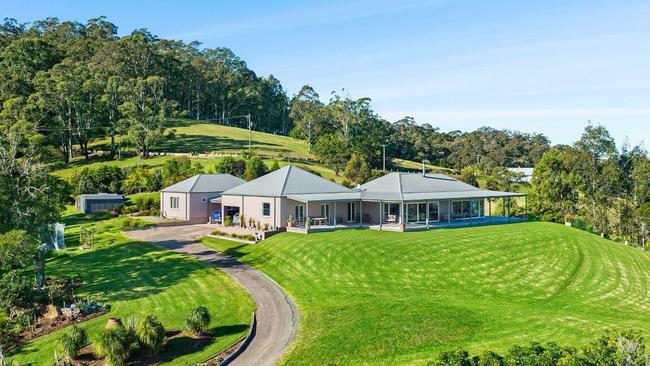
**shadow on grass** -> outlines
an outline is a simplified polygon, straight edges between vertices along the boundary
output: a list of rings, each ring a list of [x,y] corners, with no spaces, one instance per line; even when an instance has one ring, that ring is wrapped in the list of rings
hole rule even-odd
[[[190,258],[153,247],[147,244],[132,241],[119,244],[99,247],[95,250],[81,253],[77,250],[62,253],[54,258],[48,265],[51,271],[59,275],[80,276],[85,285],[80,289],[91,294],[98,300],[110,303],[116,301],[126,301],[161,293],[167,288],[183,280],[202,267]]]
[[[220,136],[190,135],[180,134],[173,140],[167,140],[152,150],[156,151],[177,152],[195,152],[202,153],[220,150],[242,150],[248,147],[248,139],[238,139]],[[257,140],[251,141],[255,147],[272,151],[279,153],[289,152],[293,151],[282,146],[283,145],[264,142]]]

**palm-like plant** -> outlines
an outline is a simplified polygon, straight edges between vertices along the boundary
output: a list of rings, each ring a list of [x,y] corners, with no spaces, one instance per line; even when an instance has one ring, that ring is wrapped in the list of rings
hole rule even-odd
[[[201,335],[207,328],[210,322],[210,315],[207,308],[204,306],[199,306],[192,309],[188,315],[185,324],[186,330],[195,335]]]
[[[162,324],[158,321],[156,317],[152,315],[148,315],[134,330],[141,348],[146,350],[152,354],[158,353],[164,344],[165,340],[165,330]]]
[[[130,339],[128,331],[123,327],[109,327],[101,330],[95,343],[94,348],[95,354],[99,357],[103,357],[107,366],[123,366],[126,359],[130,356],[131,346]]]
[[[80,351],[88,342],[86,331],[84,329],[74,325],[69,332],[64,334],[59,340],[58,345],[59,350],[65,359],[69,360],[78,357]]]

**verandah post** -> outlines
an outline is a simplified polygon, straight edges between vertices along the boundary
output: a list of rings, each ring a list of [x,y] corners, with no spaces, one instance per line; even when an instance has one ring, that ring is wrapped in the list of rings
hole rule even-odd
[[[379,202],[379,227],[381,231],[383,228],[383,212],[382,214],[383,204],[381,200]]]
[[[337,203],[335,200],[334,205],[334,211],[333,218],[334,216],[333,224],[334,222],[334,227],[336,227],[337,223]]]

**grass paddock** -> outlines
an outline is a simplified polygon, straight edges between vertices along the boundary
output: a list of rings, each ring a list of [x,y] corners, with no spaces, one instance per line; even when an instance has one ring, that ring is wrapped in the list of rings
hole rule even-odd
[[[534,222],[517,224],[399,233],[364,230],[345,230],[305,235],[288,233],[276,235],[256,245],[245,245],[217,239],[204,239],[207,245],[237,257],[267,273],[295,298],[301,310],[301,332],[292,350],[284,360],[286,365],[372,365],[393,364],[422,365],[435,358],[440,351],[462,346],[476,352],[486,350],[504,351],[513,345],[536,341],[555,341],[562,344],[579,345],[593,340],[597,333],[608,327],[637,328],[647,333],[650,329],[650,319],[646,314],[650,307],[650,258],[648,253],[603,239],[585,232],[555,224]]]

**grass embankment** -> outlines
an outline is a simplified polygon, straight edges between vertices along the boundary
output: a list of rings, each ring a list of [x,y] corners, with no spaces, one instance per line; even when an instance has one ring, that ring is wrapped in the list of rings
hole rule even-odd
[[[267,273],[295,298],[301,310],[301,331],[293,349],[284,360],[287,365],[376,365],[393,364],[424,365],[441,351],[463,346],[474,352],[485,350],[504,351],[513,345],[535,341],[555,341],[562,344],[577,345],[591,341],[605,327],[638,328],[650,335],[650,319],[647,315],[650,305],[650,258],[648,253],[603,239],[585,232],[551,223],[523,223],[518,224],[404,233],[352,230],[304,235],[287,233],[274,236],[253,247],[216,239],[204,239],[207,245],[237,257]]]
[[[106,323],[108,317],[119,317],[125,320],[132,316],[142,318],[148,314],[155,314],[168,330],[181,329],[187,314],[191,308],[201,304],[209,308],[212,318],[210,329],[216,336],[215,341],[197,350],[192,350],[190,339],[186,337],[175,337],[164,350],[180,357],[169,361],[169,365],[185,365],[197,363],[224,350],[247,332],[254,305],[250,297],[226,274],[191,258],[123,237],[120,233],[122,219],[99,220],[106,217],[68,213],[63,220],[66,224],[66,242],[71,248],[52,254],[47,262],[46,271],[48,276],[79,276],[85,284],[75,293],[79,297],[87,297],[110,304],[112,308],[107,315],[82,323],[92,341],[97,333]],[[30,341],[12,353],[10,358],[21,364],[31,363],[38,365],[52,364],[56,341],[66,329]],[[79,225],[95,222],[95,251],[85,251],[75,248],[78,243]]]

